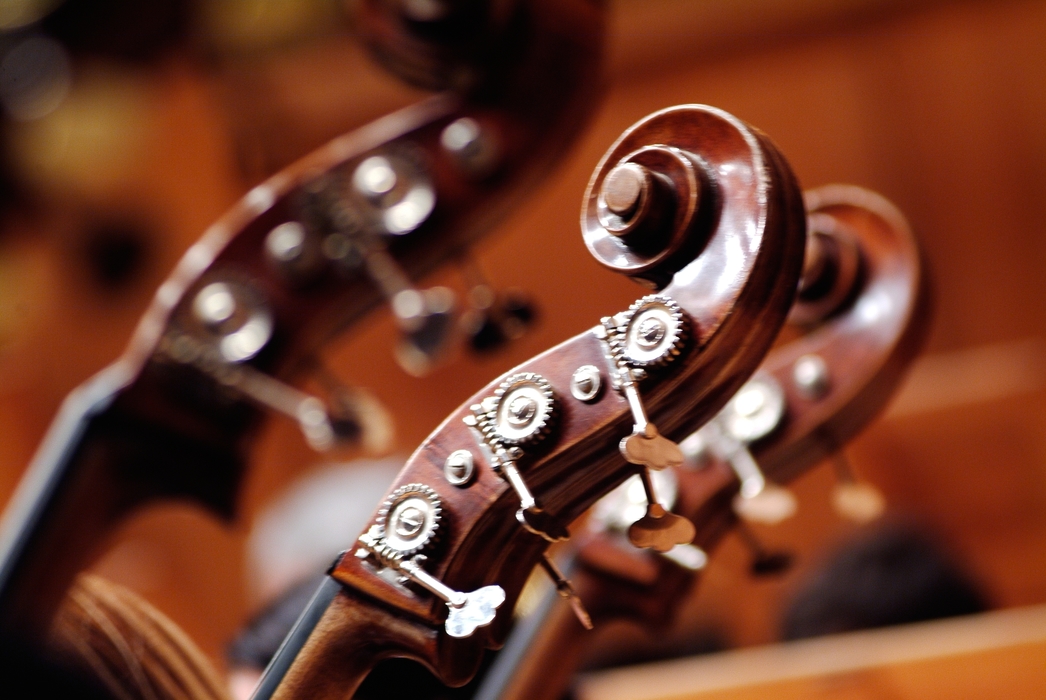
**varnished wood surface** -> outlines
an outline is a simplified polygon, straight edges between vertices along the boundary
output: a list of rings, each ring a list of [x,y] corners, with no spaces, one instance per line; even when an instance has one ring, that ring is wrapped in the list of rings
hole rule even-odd
[[[581,678],[576,695],[582,700],[738,700],[773,697],[785,700],[828,698],[843,700],[883,697],[918,700],[955,698],[992,699],[1001,697],[1032,700],[1046,694],[1046,670],[1042,667],[1046,648],[1046,608],[1039,606],[988,613],[969,617],[839,635],[589,674]]]
[[[410,451],[482,383],[551,344],[591,326],[591,317],[623,309],[642,291],[624,280],[615,280],[591,261],[576,233],[577,205],[594,162],[622,129],[647,112],[676,102],[701,101],[724,107],[775,135],[805,185],[855,181],[884,193],[908,215],[924,244],[939,302],[926,361],[918,363],[900,402],[847,450],[857,473],[882,487],[892,508],[920,516],[955,547],[1000,606],[1046,601],[1046,489],[1040,464],[1046,430],[1046,384],[1039,366],[1046,289],[1038,261],[1043,260],[1042,163],[1044,5],[1039,1],[890,3],[880,12],[854,14],[850,3],[693,4],[687,0],[633,0],[632,12],[613,13],[609,90],[594,124],[563,169],[476,254],[495,284],[527,288],[542,310],[542,325],[497,358],[461,356],[423,381],[402,376],[389,354],[390,322],[377,320],[331,351],[331,364],[345,379],[371,388],[396,417],[397,451]],[[20,284],[7,309],[0,375],[4,421],[0,422],[0,483],[8,494],[65,394],[118,355],[154,289],[182,252],[243,190],[228,154],[227,115],[210,103],[212,86],[198,76],[172,67],[151,85],[161,112],[148,142],[155,158],[123,192],[135,193],[162,235],[140,277],[118,297],[88,287],[70,254],[73,228],[63,228],[66,238],[20,239],[4,246],[6,279]],[[167,507],[143,513],[116,533],[115,547],[98,567],[142,593],[185,627],[213,658],[259,599],[243,592],[257,574],[244,563],[243,545],[253,512],[321,459],[302,445],[295,425],[276,419],[262,438],[258,469],[246,484],[244,518],[230,530],[191,507]],[[788,547],[800,555],[797,573],[779,582],[748,580],[748,553],[729,536],[703,580],[702,592],[684,608],[680,629],[644,643],[675,643],[686,626],[712,624],[734,644],[771,641],[776,615],[807,565],[852,529],[828,507],[833,477],[819,468],[796,482],[801,514],[791,522],[759,533],[770,545]],[[274,134],[303,134],[316,146],[333,136],[337,110],[311,108],[358,94],[356,81],[323,88],[308,76],[341,68],[319,47],[310,45],[248,87],[256,105],[280,102],[287,110],[268,122]],[[779,19],[793,12],[830,21],[795,24]],[[465,291],[457,275],[450,271],[431,279]]]
[[[249,299],[257,299],[272,329],[260,347],[241,359],[245,368],[288,377],[327,340],[382,300],[381,288],[360,268],[339,270],[325,257],[309,279],[298,279],[266,258],[266,235],[277,226],[290,221],[302,223],[313,237],[325,237],[332,211],[323,210],[318,225],[309,210],[309,188],[334,188],[367,154],[408,149],[421,161],[419,176],[431,186],[433,210],[386,243],[383,230],[369,232],[408,275],[419,276],[483,233],[514,190],[545,171],[579,129],[592,104],[602,36],[602,9],[585,2],[566,3],[538,0],[517,5],[504,22],[486,28],[501,41],[482,36],[475,51],[439,55],[440,34],[415,36],[402,14],[378,3],[360,4],[360,26],[374,52],[387,59],[394,47],[401,57],[392,68],[402,74],[404,60],[421,58],[442,92],[340,136],[252,188],[192,245],[157,291],[120,358],[69,396],[5,512],[0,539],[0,634],[27,640],[42,635],[65,585],[95,557],[105,537],[129,512],[154,499],[186,499],[212,509],[219,518],[231,518],[261,412],[242,395],[227,395],[218,376],[232,361],[207,353],[214,339],[195,333],[192,307],[196,292],[215,280],[247,286]],[[453,119],[474,118],[497,145],[497,161],[488,173],[471,172],[441,145],[441,133]],[[171,349],[183,340],[196,347],[187,361]],[[467,84],[459,79],[471,60],[476,66]],[[10,217],[30,216],[28,205]]]
[[[773,378],[784,391],[783,425],[749,447],[753,457],[773,482],[794,478],[859,432],[898,387],[902,371],[913,361],[925,335],[929,300],[917,245],[902,214],[881,196],[853,186],[830,186],[805,193],[811,231],[832,231],[837,240],[851,241],[860,255],[861,282],[834,296],[848,300],[815,325],[803,328],[805,333],[777,346],[760,365],[759,375]],[[619,533],[606,532],[597,524],[583,530],[568,549],[575,587],[598,628],[625,618],[653,631],[667,629],[699,579],[699,572],[688,570],[664,558],[631,547]],[[544,612],[547,628],[540,631],[527,649],[519,648],[501,657],[492,676],[505,676],[482,689],[492,697],[561,698],[583,653],[583,647],[597,636],[582,629],[565,604]],[[730,505],[737,486],[729,466],[712,455],[706,463],[675,469],[679,492],[673,510],[699,527],[695,542],[714,557],[715,548],[736,520]],[[797,358],[813,353],[824,360],[828,379],[821,393],[812,396],[798,390],[791,374]],[[837,283],[854,285],[857,281],[853,276],[840,276]],[[527,629],[539,621],[527,620]]]
[[[690,321],[690,347],[663,372],[654,371],[641,386],[647,413],[668,436],[678,439],[711,417],[756,368],[783,323],[795,295],[806,237],[805,216],[795,178],[771,142],[734,118],[714,108],[690,105],[657,112],[630,132],[637,139],[650,138],[679,144],[709,165],[707,174],[715,186],[715,215],[707,217],[706,229],[686,232],[707,241],[680,270],[663,294],[677,301]],[[438,550],[429,556],[425,569],[455,590],[470,591],[496,582],[508,595],[503,611],[511,608],[547,542],[521,528],[512,515],[519,506],[518,497],[494,470],[462,418],[471,414],[470,406],[493,394],[504,374],[451,414],[439,429],[422,444],[390,486],[390,492],[409,483],[425,483],[440,495],[443,521]],[[542,508],[565,524],[636,470],[622,458],[617,443],[630,432],[633,420],[623,397],[608,389],[592,403],[572,398],[569,384],[575,368],[588,364],[600,367],[605,383],[611,377],[602,342],[590,331],[549,350],[508,373],[533,372],[545,377],[554,388],[559,416],[548,443],[519,461],[525,478]],[[350,550],[341,557],[331,574],[356,598],[373,600],[371,614],[386,618],[390,629],[411,622],[417,627],[412,646],[397,653],[424,662],[449,686],[464,683],[476,672],[483,648],[501,646],[510,618],[502,612],[491,625],[464,641],[450,639],[439,629],[447,606],[433,595],[417,595],[384,579]],[[286,675],[292,687],[332,673],[341,656],[310,639]],[[472,451],[478,476],[463,490],[446,483],[442,466],[451,451],[464,448]],[[358,675],[349,685],[361,682],[363,668],[350,664]],[[605,158],[597,167],[597,173],[614,164]]]

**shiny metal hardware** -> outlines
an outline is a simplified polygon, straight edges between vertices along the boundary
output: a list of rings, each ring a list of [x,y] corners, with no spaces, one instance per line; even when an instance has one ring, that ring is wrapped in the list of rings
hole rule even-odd
[[[464,487],[471,483],[475,475],[474,459],[472,453],[463,449],[452,452],[445,461],[444,466],[444,474],[449,483],[455,486]]]
[[[783,390],[777,381],[770,374],[756,374],[733,397],[719,414],[724,430],[737,441],[745,443],[753,442],[770,434],[781,424],[785,411],[785,400]]]
[[[215,345],[224,362],[239,363],[250,359],[261,351],[271,338],[273,329],[272,316],[254,291],[242,284],[230,281],[215,281],[204,286],[196,293],[191,306],[192,316],[199,325],[198,335],[202,341]]]
[[[601,393],[603,384],[601,374],[598,368],[593,365],[582,365],[575,370],[572,376],[571,385],[571,393],[574,398],[584,402],[591,402],[598,398]]]
[[[620,353],[631,367],[647,367],[667,364],[680,354],[686,338],[686,321],[681,308],[673,299],[664,295],[649,295],[634,303],[626,313],[623,328],[619,331],[621,345]]]
[[[573,586],[547,554],[544,554],[539,561],[542,568],[553,582],[558,594],[569,602],[572,610],[580,623],[586,630],[590,630],[594,627],[590,616]]]
[[[707,566],[709,559],[708,555],[703,549],[692,544],[680,544],[665,552],[659,553],[664,557],[672,561],[685,569],[692,571],[698,571],[702,570]]]
[[[506,598],[504,591],[499,585],[486,586],[471,592],[459,592],[447,586],[422,568],[425,557],[421,554],[408,559],[399,551],[392,548],[385,537],[382,528],[376,524],[360,537],[356,556],[361,559],[373,557],[383,566],[395,571],[444,601],[448,607],[448,616],[443,627],[451,637],[468,638],[479,628],[490,624],[495,618],[497,610]]]
[[[467,117],[462,117],[447,125],[441,133],[440,142],[442,147],[460,169],[475,177],[480,177],[490,174],[496,167],[499,157],[499,149],[495,138],[474,119]]]
[[[616,533],[625,533],[630,525],[645,514],[647,503],[646,494],[641,477],[637,474],[628,478],[596,503],[593,509],[591,522],[605,530]],[[678,493],[678,480],[673,469],[650,472],[660,503],[669,511],[674,507]]]
[[[830,373],[826,363],[822,357],[816,354],[806,354],[796,360],[793,366],[792,378],[799,392],[808,399],[818,399],[823,397],[830,387]]]
[[[570,535],[564,525],[541,508],[521,475],[517,463],[525,455],[521,445],[535,444],[546,436],[555,417],[556,401],[550,383],[538,374],[526,372],[509,376],[492,395],[470,407],[472,413],[462,420],[479,436],[479,444],[486,449],[492,466],[513,488],[521,502],[515,517],[526,530],[550,542],[564,541]]]
[[[378,511],[376,522],[378,536],[382,539],[382,543],[400,558],[410,557],[422,551],[433,542],[439,528],[442,510],[440,498],[431,487],[420,483],[411,483],[397,488],[387,497]]]
[[[776,524],[794,515],[797,509],[797,501],[790,491],[767,480],[748,448],[749,443],[771,434],[783,421],[785,410],[784,393],[774,378],[769,375],[757,375],[741,388],[717,416],[702,428],[683,442],[692,452],[703,451],[724,461],[731,467],[740,482],[739,492],[732,504],[738,516],[749,521],[770,524]]]
[[[209,346],[188,335],[180,335],[166,340],[159,346],[164,356],[177,363],[191,365],[224,386],[259,405],[282,414],[297,422],[304,437],[311,448],[317,451],[325,451],[333,447],[337,436],[327,406],[324,401],[255,369],[247,364],[230,364],[223,361],[216,361],[207,351]]]
[[[267,259],[278,271],[292,283],[303,283],[312,278],[319,272],[324,261],[320,241],[316,233],[309,230],[301,221],[287,221],[276,226],[267,234],[264,243],[264,252]]]
[[[374,208],[375,217],[383,232],[394,235],[406,234],[418,228],[431,215],[436,203],[435,191],[427,175],[415,164],[402,157],[388,154],[370,156],[359,163],[352,176],[352,185],[357,193]]]
[[[427,373],[446,349],[453,332],[454,295],[446,286],[419,291],[388,248],[388,237],[410,233],[421,225],[432,212],[436,201],[433,186],[421,163],[411,158],[409,149],[401,152],[372,155],[360,161],[347,182],[337,177],[318,178],[310,187],[310,199],[304,210],[305,219],[323,235],[319,250],[343,274],[355,274],[360,270],[371,278],[389,304],[402,335],[396,350],[396,359],[406,372],[416,376]]]
[[[684,457],[678,445],[660,434],[656,426],[649,421],[636,383],[646,376],[646,369],[666,365],[681,353],[686,336],[686,319],[677,303],[665,295],[649,295],[634,303],[624,314],[603,318],[595,333],[602,341],[611,371],[613,387],[622,393],[629,405],[634,421],[633,433],[620,441],[620,451],[626,460],[643,467],[640,475],[647,500],[646,513],[628,529],[629,540],[637,547],[648,547],[664,553],[678,544],[689,544],[697,532],[688,520],[666,510],[658,501],[648,469],[661,470],[682,465]]]
[[[646,513],[648,500],[642,479],[638,474],[631,477],[596,503],[592,515],[593,521],[610,532],[620,533],[624,534],[634,522],[640,520]],[[658,554],[687,569],[695,571],[704,568],[708,561],[708,555],[700,548],[692,544],[676,544],[668,550]],[[667,510],[673,510],[678,493],[678,480],[674,470],[667,470],[649,472],[661,505]]]
[[[360,252],[365,270],[388,301],[402,335],[402,339],[396,349],[396,359],[403,369],[412,375],[419,376],[427,373],[435,362],[444,352],[453,330],[453,313],[455,302],[453,291],[445,287],[434,287],[427,290],[418,290],[413,287],[410,279],[380,241],[373,240]]]
[[[265,251],[268,258],[279,264],[286,264],[291,263],[301,258],[305,251],[305,245],[307,233],[305,227],[296,220],[278,225],[270,231],[265,240]]]
[[[495,392],[496,403],[493,412],[493,420],[494,430],[500,442],[510,445],[518,445],[536,442],[544,437],[550,428],[556,406],[552,387],[546,379],[534,373],[527,372],[513,375],[504,381]]]

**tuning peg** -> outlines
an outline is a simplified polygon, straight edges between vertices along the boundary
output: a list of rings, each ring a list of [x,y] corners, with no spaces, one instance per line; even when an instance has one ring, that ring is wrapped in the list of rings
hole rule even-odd
[[[665,509],[657,500],[649,472],[644,469],[639,474],[642,481],[647,501],[646,514],[628,528],[628,538],[633,545],[640,548],[650,548],[662,553],[668,552],[678,545],[686,545],[692,542],[696,534],[696,528],[690,521]]]
[[[188,316],[172,326],[172,330],[160,345],[160,355],[177,363],[192,366],[225,387],[258,404],[288,416],[297,422],[306,440],[313,449],[324,452],[334,445],[335,432],[325,403],[319,398],[298,389],[253,368],[245,362],[258,354],[271,338],[273,325],[271,315],[257,293],[244,283],[231,280],[211,281],[196,292]]]
[[[632,525],[643,517],[648,508],[649,497],[641,476],[637,474],[629,478],[618,487],[598,501],[592,512],[591,523],[610,532],[627,533]],[[677,544],[666,551],[656,551],[660,555],[689,570],[696,571],[704,568],[708,561],[707,552],[692,544]],[[658,494],[658,502],[667,510],[673,510],[678,493],[678,480],[674,470],[666,469],[661,471],[647,472]]]
[[[625,397],[633,417],[633,432],[620,441],[619,448],[626,461],[642,466],[640,475],[647,500],[646,514],[628,528],[628,538],[636,546],[667,553],[674,545],[689,544],[697,532],[691,522],[665,509],[658,501],[648,469],[661,470],[682,465],[684,457],[679,445],[661,435],[656,426],[649,420],[636,383],[647,376],[647,368],[660,368],[674,360],[682,351],[686,338],[687,324],[681,308],[675,301],[665,295],[650,295],[635,302],[628,311],[613,317],[604,317],[594,333],[602,342],[611,367],[612,386]]]
[[[520,290],[509,290],[499,293],[489,284],[475,260],[466,255],[461,258],[461,270],[470,288],[468,296],[471,308],[461,316],[461,327],[473,350],[480,353],[495,350],[508,341],[522,336],[536,316],[533,302]]]
[[[765,548],[751,530],[743,524],[738,524],[736,529],[742,542],[749,550],[752,556],[750,567],[750,573],[755,577],[768,577],[782,574],[788,571],[794,563],[794,556],[790,553],[782,550],[772,551]]]
[[[832,505],[837,514],[856,523],[867,523],[880,517],[886,508],[885,499],[880,491],[871,484],[857,480],[843,451],[836,451],[833,461],[837,476],[837,483],[832,495]]]
[[[454,298],[453,293],[445,287],[435,287],[421,292],[411,289],[398,292],[393,298],[393,308],[404,335],[396,349],[396,358],[401,367],[411,375],[422,376],[430,371],[433,366],[445,353],[450,343],[454,328],[453,320]]]
[[[517,464],[524,456],[523,446],[538,443],[548,434],[557,415],[556,397],[548,380],[535,373],[523,372],[512,375],[502,382],[493,395],[470,407],[471,414],[462,419],[478,437],[481,445],[488,450],[492,466],[512,486],[521,503],[515,518],[525,529],[549,542],[563,541],[569,538],[569,532],[563,523],[540,507],[521,474]]]
[[[543,569],[552,580],[559,595],[567,600],[579,622],[586,630],[590,630],[594,627],[590,616],[573,586],[566,578],[550,557],[546,554],[541,557],[540,564]]]
[[[357,557],[363,559],[373,556],[382,566],[395,570],[442,600],[448,605],[448,616],[443,626],[449,635],[456,638],[468,638],[480,627],[487,626],[495,619],[497,611],[506,598],[504,590],[498,585],[485,586],[470,592],[459,592],[446,585],[423,568],[424,556],[403,557],[390,546],[381,527],[375,526],[359,537],[360,548],[356,552]]]
[[[307,225],[303,228],[274,229],[268,242],[270,257],[282,258],[290,256],[302,247],[298,240],[305,229],[321,231],[324,235],[320,247],[321,253],[345,274],[354,274],[362,269],[374,282],[389,303],[402,334],[395,357],[404,370],[415,376],[426,374],[446,351],[453,333],[454,295],[444,286],[421,291],[413,287],[409,277],[387,249],[387,240],[413,231],[427,219],[435,207],[435,190],[423,167],[406,153],[371,155],[358,164],[348,183],[332,176],[319,178],[307,188],[302,213]]]
[[[715,419],[702,430],[718,455],[730,465],[741,483],[738,495],[734,498],[733,507],[739,517],[749,521],[770,524],[776,524],[794,515],[797,509],[797,501],[792,493],[779,485],[768,482],[748,448],[748,444],[772,433],[783,421],[785,407],[783,390],[771,375],[757,375],[742,387]]]
[[[378,240],[354,241],[343,237],[339,244],[326,246],[330,253],[343,259],[356,256],[387,299],[402,335],[396,350],[396,359],[403,369],[414,376],[425,375],[445,353],[454,330],[453,315],[455,302],[453,292],[445,287],[436,287],[426,290],[415,289],[404,271]],[[333,233],[328,239],[342,235]]]
[[[671,467],[679,467],[683,462],[683,455],[678,445],[659,434],[656,427],[648,420],[630,371],[625,370],[618,382],[630,405],[635,423],[633,434],[622,439],[619,448],[626,460],[644,467],[639,473],[647,500],[646,514],[630,526],[628,532],[629,541],[636,547],[653,549],[660,552],[666,552],[676,545],[689,544],[696,534],[696,529],[690,521],[665,509],[658,501],[648,469],[662,470]]]

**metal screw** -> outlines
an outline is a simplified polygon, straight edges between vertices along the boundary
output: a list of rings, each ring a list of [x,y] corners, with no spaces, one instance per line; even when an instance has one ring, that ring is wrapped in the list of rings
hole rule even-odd
[[[280,263],[289,263],[300,257],[304,251],[306,232],[302,224],[293,221],[284,223],[272,229],[266,237],[265,244],[266,252],[273,261]]]
[[[537,411],[537,404],[532,398],[525,396],[519,396],[512,401],[508,408],[508,420],[513,424],[517,426],[523,426],[531,422]]]
[[[652,317],[644,320],[638,329],[637,338],[637,343],[646,349],[656,347],[664,337],[666,332],[666,328],[664,323],[660,318]]]
[[[353,184],[360,193],[372,199],[377,199],[389,193],[397,186],[397,175],[389,160],[382,156],[372,156],[360,163],[353,176]]]
[[[470,483],[475,473],[474,462],[472,454],[467,450],[457,450],[449,455],[445,461],[444,470],[445,476],[450,484],[460,487],[463,487]]]
[[[803,395],[809,398],[821,398],[827,391],[830,384],[830,377],[827,365],[823,358],[815,354],[808,354],[797,359],[793,367],[793,379],[797,387]]]
[[[599,395],[602,384],[601,375],[599,369],[593,365],[583,365],[575,370],[572,377],[571,388],[572,395],[578,400],[588,402],[593,400]]]
[[[748,443],[766,436],[776,428],[783,420],[786,408],[784,392],[774,377],[768,374],[760,374],[752,379],[740,389],[722,413],[723,427],[726,433],[733,438],[743,443]]]
[[[201,289],[196,296],[193,303],[193,311],[199,321],[210,326],[218,326],[227,321],[235,314],[237,305],[235,297],[229,285],[222,282],[214,282]]]
[[[469,117],[462,117],[448,124],[441,134],[441,144],[448,154],[452,156],[459,166],[471,174],[477,176],[487,175],[497,163],[497,146],[490,134],[485,131],[478,121]]]
[[[758,385],[754,385],[742,389],[734,399],[734,408],[738,415],[748,418],[754,416],[765,406],[767,398],[762,387]]]
[[[425,516],[419,508],[411,506],[406,508],[400,513],[395,524],[395,529],[398,534],[403,537],[409,537],[418,533],[424,524],[425,520]]]

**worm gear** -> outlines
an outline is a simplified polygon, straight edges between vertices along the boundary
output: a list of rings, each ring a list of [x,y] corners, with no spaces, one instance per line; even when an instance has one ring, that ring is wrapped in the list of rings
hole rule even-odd
[[[556,414],[555,396],[550,383],[538,373],[525,372],[512,375],[503,382],[495,392],[484,422],[495,440],[506,445],[522,445],[534,443],[545,437],[551,428]]]
[[[662,366],[676,358],[681,352],[686,342],[688,329],[687,318],[677,302],[665,295],[648,295],[632,304],[608,340],[612,352],[627,364],[635,368],[642,368]]]
[[[438,532],[441,518],[441,500],[435,491],[425,484],[411,483],[398,488],[389,495],[379,509],[375,525],[370,533],[374,552],[379,559],[391,561],[400,561],[418,554],[433,542]]]

